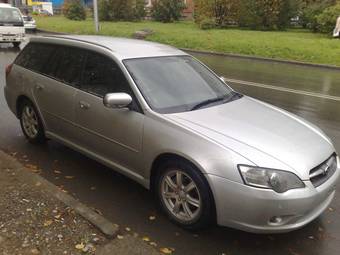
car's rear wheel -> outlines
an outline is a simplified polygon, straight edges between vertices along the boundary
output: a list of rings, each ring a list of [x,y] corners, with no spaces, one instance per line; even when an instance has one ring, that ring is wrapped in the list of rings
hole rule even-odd
[[[207,182],[202,174],[191,164],[181,160],[179,161],[168,161],[161,165],[158,176],[156,180],[157,194],[158,200],[161,208],[166,214],[170,220],[184,228],[192,230],[204,228],[213,222],[214,214],[214,204],[210,189]]]
[[[37,144],[38,143],[42,143],[46,140],[43,126],[40,118],[38,112],[33,104],[28,100],[23,100],[20,105],[20,115],[19,117],[22,130],[25,136],[28,140],[29,142]]]

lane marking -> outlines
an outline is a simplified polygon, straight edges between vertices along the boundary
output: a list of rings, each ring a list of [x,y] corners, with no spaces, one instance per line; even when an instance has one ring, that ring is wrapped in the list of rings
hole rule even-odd
[[[268,89],[275,90],[283,92],[292,93],[306,96],[310,96],[319,98],[337,101],[340,101],[340,97],[328,95],[312,92],[305,91],[292,89],[288,88],[279,87],[271,85],[257,83],[253,82],[239,80],[233,79],[225,78],[223,79],[227,82],[244,85],[258,87]]]

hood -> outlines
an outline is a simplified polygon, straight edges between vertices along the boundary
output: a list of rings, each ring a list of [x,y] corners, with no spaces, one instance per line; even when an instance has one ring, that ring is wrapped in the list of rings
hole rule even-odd
[[[324,161],[334,152],[334,148],[331,142],[321,130],[313,125],[298,117],[281,109],[251,98],[245,96],[240,99],[225,104],[189,112],[171,114],[167,115],[172,120],[206,137],[207,137],[240,154],[255,164],[262,167],[267,167],[280,166],[280,169],[293,171],[299,175],[302,179],[308,179],[310,170]],[[280,162],[278,163],[269,163],[267,162]]]

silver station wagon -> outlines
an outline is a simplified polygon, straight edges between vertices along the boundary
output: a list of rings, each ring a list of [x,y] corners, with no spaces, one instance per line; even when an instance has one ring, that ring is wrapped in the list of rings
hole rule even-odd
[[[339,176],[339,159],[329,138],[318,128],[295,115],[273,106],[238,93],[232,89],[203,64],[184,52],[169,46],[144,41],[96,36],[51,36],[33,38],[16,59],[6,70],[7,83],[5,93],[9,107],[20,121],[23,132],[30,142],[39,143],[49,139],[54,139],[133,179],[154,192],[161,208],[172,221],[188,230],[206,227],[214,223],[256,233],[285,232],[299,228],[315,219],[328,207],[335,195],[335,189]]]

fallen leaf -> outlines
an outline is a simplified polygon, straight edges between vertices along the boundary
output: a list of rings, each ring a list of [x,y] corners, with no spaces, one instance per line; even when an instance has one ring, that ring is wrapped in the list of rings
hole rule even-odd
[[[58,219],[62,216],[60,214],[53,217],[57,218],[55,219]]]
[[[34,185],[38,187],[42,185],[40,184],[42,183],[38,182]]]
[[[75,177],[73,176],[65,176],[66,179],[73,179]]]
[[[96,190],[96,188],[97,187],[93,186],[89,189],[92,190]]]
[[[61,174],[61,171],[55,170],[54,169],[54,173],[59,174]]]
[[[157,244],[154,242],[150,242],[149,245],[156,247],[157,247]]]
[[[54,222],[51,220],[46,220],[44,223],[45,228],[46,227],[49,226]]]
[[[82,243],[78,244],[74,247],[79,250],[83,250],[85,247],[86,246]]]
[[[166,254],[172,254],[173,251],[171,249],[167,248],[161,248],[160,251],[161,253]]]
[[[125,237],[121,235],[117,235],[117,239],[121,240]]]
[[[150,240],[150,238],[148,237],[143,237],[142,240],[146,242],[149,242]]]
[[[330,207],[327,209],[331,212],[333,212],[335,210],[331,207]]]
[[[26,164],[25,167],[30,169],[31,170],[38,170],[38,167],[36,165],[30,164]]]
[[[125,230],[129,232],[132,230],[128,227],[126,227]]]
[[[154,216],[149,216],[149,220],[152,221],[156,219],[156,217]]]

